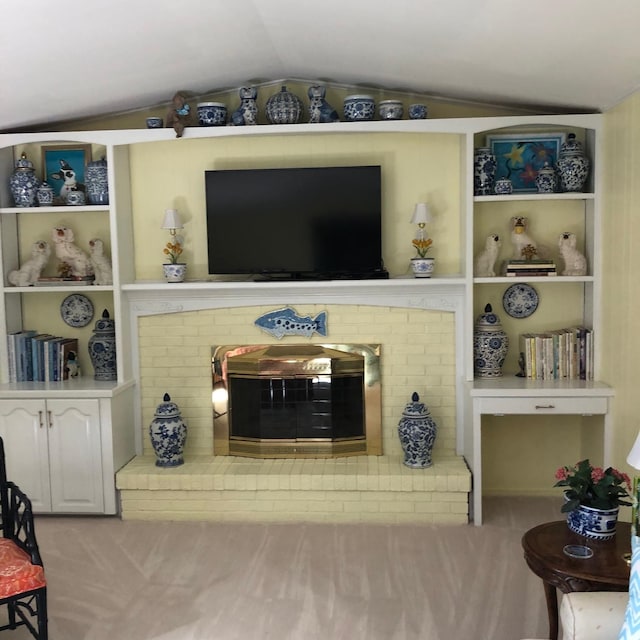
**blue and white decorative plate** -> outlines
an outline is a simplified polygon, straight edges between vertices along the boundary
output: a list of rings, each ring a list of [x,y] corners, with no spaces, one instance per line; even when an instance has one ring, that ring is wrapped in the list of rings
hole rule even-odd
[[[71,294],[64,299],[61,305],[60,310],[61,316],[64,322],[68,325],[75,328],[80,328],[89,324],[93,318],[94,314],[94,308],[92,303],[86,296],[79,294]]]
[[[514,318],[525,318],[530,316],[536,311],[539,301],[538,295],[535,289],[531,285],[518,283],[510,286],[505,292],[503,296],[503,307],[507,314]]]

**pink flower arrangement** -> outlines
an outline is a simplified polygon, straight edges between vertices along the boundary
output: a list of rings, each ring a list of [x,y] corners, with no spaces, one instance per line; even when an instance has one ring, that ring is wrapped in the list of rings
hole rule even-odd
[[[557,487],[561,486],[570,487],[565,492],[565,502],[560,511],[566,513],[575,510],[581,505],[599,509],[611,509],[622,505],[631,506],[631,502],[624,500],[630,496],[631,484],[629,475],[611,467],[604,469],[600,467],[593,467],[588,458],[579,462],[573,467],[562,466],[556,472],[555,477],[557,481],[554,486]]]

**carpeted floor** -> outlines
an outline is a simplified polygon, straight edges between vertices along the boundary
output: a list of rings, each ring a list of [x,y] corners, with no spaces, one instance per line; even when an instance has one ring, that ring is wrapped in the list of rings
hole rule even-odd
[[[121,521],[117,518],[37,517],[36,529],[48,579],[50,640],[309,640],[358,639],[387,640],[514,640],[545,637],[548,630],[542,583],[524,563],[520,539],[527,529],[544,521],[561,519],[557,500],[534,498],[484,499],[485,523],[482,527],[429,525],[236,524]],[[22,640],[30,637],[24,629],[5,633],[7,640]]]

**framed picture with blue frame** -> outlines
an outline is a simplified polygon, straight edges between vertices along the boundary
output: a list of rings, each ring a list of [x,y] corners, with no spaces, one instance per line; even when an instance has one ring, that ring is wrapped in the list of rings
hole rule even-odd
[[[537,192],[535,180],[540,169],[548,162],[550,166],[555,167],[560,153],[561,147],[566,138],[566,133],[559,133],[513,134],[487,134],[487,145],[496,158],[496,172],[495,179],[508,178],[512,181],[513,193]]]
[[[54,202],[64,204],[66,196],[69,190],[85,191],[85,169],[87,164],[91,159],[91,144],[67,144],[61,145],[42,146],[42,155],[43,179],[54,189]]]

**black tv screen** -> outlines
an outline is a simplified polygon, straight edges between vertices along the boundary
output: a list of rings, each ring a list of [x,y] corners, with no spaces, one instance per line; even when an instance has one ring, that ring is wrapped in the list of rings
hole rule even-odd
[[[290,278],[354,278],[387,277],[383,267],[381,241],[381,166],[332,167],[218,170],[205,171],[209,274],[251,274]]]

